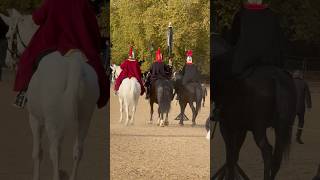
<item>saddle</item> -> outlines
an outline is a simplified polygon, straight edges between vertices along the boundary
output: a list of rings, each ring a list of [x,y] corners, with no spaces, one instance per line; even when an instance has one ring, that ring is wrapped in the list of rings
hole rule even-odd
[[[43,58],[44,57],[49,54],[57,50],[53,49],[49,49],[45,51],[44,51],[38,55],[40,56],[37,57],[37,59],[34,64],[33,67],[33,71],[34,73],[37,69],[39,65]]]

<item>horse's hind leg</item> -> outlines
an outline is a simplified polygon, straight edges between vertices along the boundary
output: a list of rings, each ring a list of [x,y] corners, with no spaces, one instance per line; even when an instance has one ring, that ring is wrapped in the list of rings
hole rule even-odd
[[[271,170],[271,180],[274,180],[278,172],[279,171],[283,156],[284,149],[283,148],[284,145],[280,142],[283,142],[279,139],[279,135],[277,131],[275,131],[276,134],[275,147],[273,155]]]
[[[94,109],[94,107],[90,108],[83,108],[83,109],[79,111],[79,120],[76,127],[77,127],[77,133],[73,150],[73,167],[71,175],[70,180],[76,180],[77,178],[77,173],[80,161],[81,161],[83,153],[84,142],[88,132],[92,116]]]
[[[124,105],[125,105],[126,119],[125,125],[128,126],[129,122],[129,118],[130,120],[129,115],[129,106],[128,102],[125,102]]]
[[[153,120],[152,119],[154,110],[153,107],[153,103],[150,99],[150,118],[149,122],[151,125]]]
[[[50,143],[50,157],[52,161],[53,165],[53,180],[60,180],[60,160],[61,144],[63,137],[63,130],[61,127],[57,127],[53,124],[54,123],[57,123],[57,118],[48,118],[50,119],[46,119],[46,128],[48,135],[48,136]],[[52,122],[54,122],[51,124],[48,123]]]
[[[163,121],[163,114],[160,109],[160,105],[158,108],[158,116],[157,125],[163,127],[164,126]]]
[[[183,102],[183,103],[179,101],[180,107],[181,117],[179,123],[180,125],[184,125],[183,120],[184,122],[184,114],[187,103]]]
[[[41,139],[43,132],[43,126],[39,123],[41,123],[39,119],[30,114],[29,116],[29,120],[33,136],[33,149],[32,156],[34,161],[33,176],[33,180],[39,180],[40,178],[40,164],[42,160],[43,155],[43,151],[41,145]]]
[[[168,112],[166,112],[165,125],[166,126],[170,125],[169,124],[168,117]]]
[[[266,134],[266,129],[263,129],[265,130],[259,132],[255,131],[253,132],[254,138],[255,141],[257,145],[260,149],[263,157],[264,163],[264,180],[270,180],[271,178],[271,171],[272,153],[272,149],[273,149],[268,140]]]
[[[132,112],[130,124],[133,125],[134,123],[134,118],[136,110],[136,105],[134,105],[132,109]]]
[[[197,112],[195,107],[194,106],[192,102],[190,103],[189,104],[189,105],[192,111],[193,116],[192,117],[192,126],[195,126],[196,124],[195,120],[197,116],[198,112]]]
[[[235,131],[227,128],[222,124],[220,124],[221,133],[225,142],[226,150],[226,171],[225,173],[226,177],[225,179],[229,180],[240,179],[239,175],[236,171],[237,164],[239,157],[240,150],[244,141],[246,136],[246,132],[245,130],[241,130]]]
[[[123,119],[123,99],[120,98],[119,100],[120,108],[120,118],[119,122],[122,123]]]

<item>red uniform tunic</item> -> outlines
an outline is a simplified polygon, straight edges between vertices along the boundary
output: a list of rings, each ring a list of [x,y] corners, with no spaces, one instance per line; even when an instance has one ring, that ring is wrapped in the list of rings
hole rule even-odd
[[[120,66],[122,70],[119,76],[116,80],[115,85],[115,90],[118,91],[122,81],[126,78],[128,78],[135,77],[138,81],[140,83],[141,89],[141,95],[143,95],[145,91],[144,84],[143,86],[141,71],[139,63],[135,60],[130,60],[128,59],[124,61]]]
[[[71,49],[79,49],[85,54],[88,59],[88,63],[95,69],[98,77],[100,88],[100,96],[97,103],[99,108],[103,107],[107,101],[107,78],[100,58],[100,33],[95,14],[92,8],[91,8],[88,0],[45,0],[41,7],[34,12],[32,16],[35,23],[40,26],[36,33],[35,33],[28,46],[22,55],[18,66],[18,70],[14,87],[14,91],[21,91],[26,89],[33,73],[33,66],[40,54],[48,50],[58,50],[63,56]]]

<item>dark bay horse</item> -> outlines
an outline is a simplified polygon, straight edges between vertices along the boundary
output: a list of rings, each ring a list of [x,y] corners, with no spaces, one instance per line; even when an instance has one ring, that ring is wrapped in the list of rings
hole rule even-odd
[[[151,87],[150,98],[149,103],[150,101],[150,123],[152,123],[152,118],[154,110],[153,109],[153,104],[156,103],[158,104],[158,122],[157,124],[162,127],[168,125],[169,123],[168,118],[168,114],[170,110],[171,104],[172,99],[173,101],[173,86],[170,80],[164,79],[159,79],[152,83]],[[164,114],[166,115],[165,120],[164,119]]]
[[[224,74],[213,74],[219,77],[220,81],[216,88],[219,93],[215,99],[220,101],[221,105],[221,110],[220,131],[225,142],[226,156],[226,164],[210,179],[225,179],[229,180],[240,179],[240,175],[246,179],[249,179],[238,165],[239,155],[241,147],[246,137],[247,132],[250,131],[253,133],[254,140],[261,151],[264,163],[264,180],[274,180],[279,170],[284,155],[288,155],[290,147],[291,139],[292,127],[294,119],[296,98],[294,84],[293,80],[289,74],[282,70],[271,66],[263,66],[253,68],[249,71],[245,78],[238,79],[230,78]],[[275,136],[275,145],[274,150],[268,139],[266,131],[270,127],[274,128]],[[224,62],[215,61],[215,65],[214,69],[222,69],[228,72],[228,61]]]
[[[199,111],[201,107],[201,103],[203,95],[202,96],[203,91],[200,83],[191,82],[184,85],[182,83],[182,77],[183,79],[181,72],[177,72],[176,74],[175,72],[174,82],[175,92],[176,92],[179,99],[180,111],[180,115],[184,114],[187,105],[188,103],[192,111],[192,126],[196,125],[195,121]],[[181,125],[183,125],[184,117],[185,116],[179,116],[181,117],[179,123]],[[196,103],[196,107],[194,107],[194,102]]]

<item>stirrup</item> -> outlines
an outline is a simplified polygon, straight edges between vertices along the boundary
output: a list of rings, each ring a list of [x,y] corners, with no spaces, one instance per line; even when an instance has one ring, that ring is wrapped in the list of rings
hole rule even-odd
[[[17,108],[22,109],[24,108],[27,102],[27,100],[26,93],[24,92],[20,92],[17,96],[15,102],[14,101],[13,106]]]

